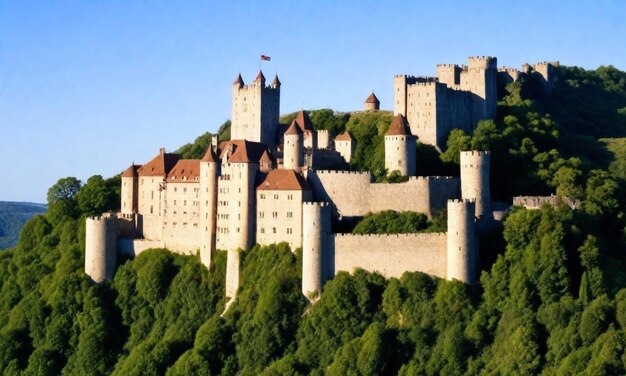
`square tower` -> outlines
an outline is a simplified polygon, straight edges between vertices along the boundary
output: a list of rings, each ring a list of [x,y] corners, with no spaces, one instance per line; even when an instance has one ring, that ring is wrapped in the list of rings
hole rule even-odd
[[[271,150],[275,150],[277,135],[277,128],[279,123],[280,105],[280,82],[277,75],[271,85],[266,86],[266,79],[261,71],[256,78],[250,85],[245,85],[240,74],[233,84],[232,112],[231,125],[231,139],[236,140],[245,140],[263,143]]]

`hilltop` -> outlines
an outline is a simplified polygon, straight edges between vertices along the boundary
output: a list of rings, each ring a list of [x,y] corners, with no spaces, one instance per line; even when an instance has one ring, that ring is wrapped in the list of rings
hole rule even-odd
[[[48,214],[29,220],[15,249],[0,254],[0,372],[7,374],[87,374],[149,375],[216,374],[224,375],[465,374],[624,374],[626,370],[626,183],[624,179],[626,132],[626,73],[607,66],[593,71],[559,66],[551,97],[541,96],[530,81],[511,84],[499,101],[496,119],[480,122],[473,134],[454,130],[447,139],[447,150],[440,155],[434,148],[418,144],[417,170],[435,174],[459,174],[459,150],[487,149],[492,151],[492,195],[505,203],[518,194],[557,194],[580,199],[579,210],[546,206],[535,211],[519,207],[509,212],[502,228],[482,239],[480,285],[472,286],[412,272],[390,279],[361,270],[353,274],[342,272],[326,283],[320,299],[311,307],[301,293],[302,251],[292,252],[285,243],[254,248],[242,253],[242,277],[237,299],[224,316],[226,255],[219,251],[208,271],[196,256],[183,256],[157,249],[123,261],[112,280],[95,286],[84,273],[85,217],[119,207],[119,178],[93,177],[85,184],[66,178],[55,185],[72,188],[68,195],[52,195]],[[392,116],[389,112],[340,114],[329,110],[312,110],[309,115],[315,126],[339,133],[349,129],[360,142],[350,168],[374,172],[385,166],[379,151]],[[205,135],[181,149],[183,154],[206,150],[210,138]],[[228,122],[220,130],[226,139]]]

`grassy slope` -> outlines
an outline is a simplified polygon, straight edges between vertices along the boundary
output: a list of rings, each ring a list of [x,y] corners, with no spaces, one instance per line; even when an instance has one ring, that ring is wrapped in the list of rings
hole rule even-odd
[[[44,213],[46,210],[46,205],[42,204],[23,202],[14,202],[0,201],[0,250],[14,247],[17,243],[20,231],[23,225],[33,216],[37,214]]]

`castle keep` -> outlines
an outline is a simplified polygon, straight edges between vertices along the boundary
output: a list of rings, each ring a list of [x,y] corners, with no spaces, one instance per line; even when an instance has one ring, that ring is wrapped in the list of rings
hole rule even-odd
[[[199,254],[203,264],[208,268],[216,251],[228,252],[226,295],[234,298],[239,285],[240,253],[257,244],[287,242],[293,250],[303,248],[302,292],[312,300],[321,292],[323,283],[340,271],[352,272],[356,267],[379,272],[387,277],[399,277],[406,271],[421,271],[438,277],[476,283],[478,251],[475,230],[477,220],[492,219],[489,185],[490,152],[481,151],[461,152],[461,177],[416,176],[416,141],[439,145],[444,134],[453,128],[471,129],[476,120],[493,117],[495,113],[496,58],[470,58],[468,67],[439,66],[437,78],[426,79],[398,76],[394,79],[395,117],[385,136],[385,167],[409,178],[406,182],[392,184],[374,183],[370,173],[346,171],[355,148],[355,141],[348,131],[332,139],[328,131],[317,131],[305,112],[300,112],[291,124],[279,124],[280,82],[277,75],[269,86],[262,73],[247,87],[240,74],[232,85],[232,140],[219,142],[215,137],[201,160],[187,160],[161,149],[153,159],[142,165],[131,165],[122,173],[120,211],[86,219],[85,272],[97,283],[114,276],[118,254],[134,257],[148,248],[163,247],[178,253]],[[388,209],[422,212],[431,217],[440,210],[448,210],[447,233],[359,235],[335,233],[341,221]],[[377,111],[380,103],[373,93],[366,102],[366,111]]]

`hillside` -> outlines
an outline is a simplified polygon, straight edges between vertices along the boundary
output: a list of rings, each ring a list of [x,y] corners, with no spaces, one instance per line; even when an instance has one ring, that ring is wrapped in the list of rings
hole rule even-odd
[[[0,201],[0,250],[14,247],[17,243],[20,231],[23,225],[31,218],[35,215],[45,213],[46,209],[46,205],[26,202],[14,202]]]
[[[575,374],[626,374],[626,183],[624,179],[624,140],[626,129],[626,73],[607,66],[590,72],[579,68],[558,67],[552,97],[538,95],[532,80],[511,84],[499,103],[497,119],[481,122],[472,136],[456,130],[449,137],[447,151],[439,156],[434,149],[420,144],[417,160],[419,171],[439,174],[458,173],[458,150],[487,149],[492,151],[492,195],[497,199],[509,203],[513,195],[558,193],[581,199],[579,210],[545,207],[539,210],[512,209],[502,228],[480,239],[482,271],[479,286],[469,286],[407,271],[400,279],[388,279],[370,272],[341,273],[326,283],[320,300],[310,307],[300,292],[301,250],[292,253],[286,244],[258,246],[242,253],[242,278],[237,300],[223,316],[226,253],[217,253],[210,270],[203,267],[197,256],[179,256],[160,249],[146,251],[133,260],[124,260],[112,281],[99,285],[92,284],[84,273],[84,216],[114,208],[119,202],[119,178],[92,177],[84,184],[73,178],[63,178],[49,190],[49,213],[29,220],[15,249],[0,254],[0,374],[130,375],[306,375]],[[315,125],[339,132],[349,128],[359,143],[352,169],[372,170],[377,177],[383,176],[380,148],[392,115],[388,112],[337,114],[330,110],[313,110],[310,116]],[[389,214],[375,216],[362,227],[388,228],[389,220],[406,227],[404,222]],[[207,135],[180,149],[192,157],[208,143]],[[426,224],[414,215],[407,227],[420,232]],[[228,134],[227,122],[219,133]]]

